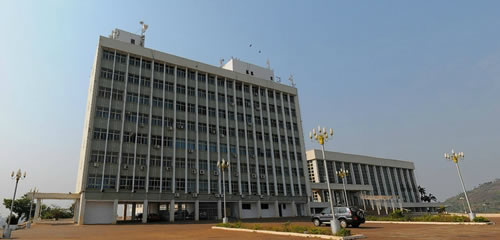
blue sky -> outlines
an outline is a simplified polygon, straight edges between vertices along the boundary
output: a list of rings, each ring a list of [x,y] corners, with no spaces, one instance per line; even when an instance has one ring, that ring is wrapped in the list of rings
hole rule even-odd
[[[74,192],[90,71],[99,34],[107,36],[114,27],[139,33],[139,21],[143,20],[150,26],[146,39],[147,47],[214,65],[222,58],[236,57],[263,66],[269,57],[274,72],[284,80],[292,73],[298,87],[305,133],[319,124],[334,128],[336,135],[326,148],[329,150],[414,161],[418,182],[441,200],[461,192],[455,167],[441,156],[452,148],[466,153],[466,159],[461,163],[467,188],[499,177],[500,161],[500,108],[499,103],[500,77],[500,1],[195,1],[5,1],[0,2],[0,80],[1,85],[0,106],[3,111],[0,118],[0,198],[11,197],[14,182],[9,179],[10,171],[20,168],[27,170],[29,176],[19,184],[21,194],[35,185],[45,192]],[[307,148],[318,147],[306,140]]]

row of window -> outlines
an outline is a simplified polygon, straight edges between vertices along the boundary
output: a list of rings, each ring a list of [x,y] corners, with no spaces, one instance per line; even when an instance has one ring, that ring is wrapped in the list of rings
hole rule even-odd
[[[223,77],[217,77],[217,86],[222,87],[226,86],[229,90],[233,88],[233,82],[235,82],[234,85],[237,91],[243,91],[246,93],[252,92],[256,97],[260,93],[261,96],[265,96],[265,89],[257,86],[251,86],[247,84],[240,82],[228,79],[227,80]],[[133,66],[137,67],[142,66],[142,68],[150,70],[151,68],[151,61],[146,60],[136,57],[130,56],[129,62],[130,66]],[[165,73],[173,76],[175,71],[173,66],[167,65],[163,65],[155,62],[154,67],[154,71],[161,73],[165,72]],[[208,79],[208,84],[215,85],[215,76],[209,74],[207,79],[205,73],[198,73],[198,81],[203,82],[203,83]],[[103,52],[103,59],[112,61],[113,59],[114,53],[105,49]],[[177,68],[177,77],[180,79],[186,77],[186,69]],[[196,72],[192,70],[187,70],[187,78],[190,80],[196,80]],[[275,94],[273,90],[268,90],[267,93],[268,97],[273,98],[280,98],[281,93],[277,92]],[[288,101],[290,97],[290,102],[294,104],[294,97],[289,95],[285,93],[282,93],[284,101]],[[126,60],[122,60],[123,54],[117,54],[119,59],[118,63],[124,63]]]
[[[228,153],[229,152],[235,154],[237,153],[236,145],[230,145],[228,149],[228,145],[220,142],[218,150],[216,142],[211,142],[208,145],[206,141],[198,141],[198,150],[204,152],[204,151]],[[120,141],[120,131],[116,130],[110,130],[107,134],[106,129],[98,128],[94,128],[93,135],[93,140],[99,140]],[[149,144],[148,138],[148,134],[137,133],[133,132],[124,132],[123,137],[123,142],[128,143],[134,143],[137,141],[138,144]],[[160,146],[169,147],[174,147],[173,142],[173,138],[166,136],[162,137],[158,135],[151,135],[150,142],[151,140],[151,147],[160,148]],[[175,148],[180,149],[196,150],[196,141],[189,139],[186,142],[186,139],[177,137],[175,141]],[[244,155],[255,156],[254,147],[250,146],[247,153],[247,146],[240,146],[239,151],[240,155]],[[271,149],[265,149],[264,152],[261,148],[257,148],[257,156],[262,157],[271,157],[272,154]],[[281,135],[281,143],[292,145],[293,143],[293,138],[289,137],[287,142],[285,137]],[[274,150],[274,156],[279,158],[281,154],[285,160],[287,155],[286,151],[279,152],[278,150]],[[273,134],[273,142],[278,143],[278,136]],[[295,142],[296,146],[300,149],[300,144],[296,137]],[[293,160],[295,155],[292,151],[290,155]],[[301,158],[301,154],[299,152],[297,157]],[[269,141],[269,137],[264,140]],[[253,132],[249,132],[246,134],[250,134]]]
[[[287,107],[283,107],[279,105],[276,106],[272,104],[269,104],[269,110],[272,114],[277,111],[281,116],[284,110],[285,115],[290,116],[296,117],[296,110],[292,108],[291,110]],[[133,75],[133,74],[129,76],[129,82],[136,84],[140,83],[144,86],[149,86],[150,82],[149,78],[142,77],[139,81],[139,76]],[[215,92],[198,89],[198,97],[205,98],[208,92],[208,99],[215,101],[216,99]],[[236,105],[240,106],[244,106],[248,108],[252,108],[252,102],[248,99],[243,100],[243,98],[237,97],[236,100]],[[267,111],[267,103],[261,103],[260,105],[258,101],[254,101],[253,106],[256,111]],[[177,85],[177,93],[182,94],[186,94],[186,87],[183,85]],[[163,98],[158,97],[153,97],[153,99],[156,99],[156,107],[162,107]],[[218,93],[218,102],[226,102],[226,96],[222,93]],[[189,87],[188,86],[187,91],[188,95],[195,96],[196,92],[195,88]],[[174,87],[172,83],[167,83],[166,91],[173,92]],[[227,100],[230,105],[234,105],[234,100],[233,96],[228,95]],[[111,74],[101,70],[101,76],[104,72],[111,80]],[[100,91],[107,89],[104,87],[100,87]],[[129,93],[132,95],[139,95],[136,93]],[[172,102],[174,100],[168,100]],[[119,75],[115,75],[115,77]],[[148,98],[150,97],[146,95]]]
[[[103,176],[98,174],[88,174],[87,188],[92,189],[100,189],[103,182],[103,188],[107,189],[116,188],[116,176],[110,175],[104,175],[104,183],[103,181]],[[131,190],[132,186],[136,190],[141,190],[145,189],[146,178],[142,176],[136,176],[134,179],[132,176],[122,175],[120,179],[119,189]],[[160,190],[160,186],[163,191],[172,191],[172,178],[157,178],[153,177],[149,179],[149,190]],[[187,183],[185,178],[175,178],[175,191],[181,191],[196,192],[196,179],[187,179]],[[199,179],[199,193],[208,193],[208,185],[213,192],[217,192],[220,183],[216,180],[207,181]],[[241,184],[242,187],[241,192],[245,193],[252,189],[256,192],[257,186],[257,182],[252,182],[242,181]],[[227,192],[231,188],[232,192],[239,192],[239,183],[236,181],[232,181],[223,183]],[[305,194],[305,184],[293,184],[294,191],[298,196],[299,192],[299,186],[301,189],[303,194]],[[265,195],[267,187],[266,183],[260,183],[261,192]],[[282,184],[278,184],[278,194],[284,194],[284,185]],[[285,186],[287,193],[291,194],[292,184],[285,184]],[[274,188],[270,183],[269,189],[271,195],[275,195]],[[249,204],[243,204],[243,209],[250,209]],[[267,204],[262,204],[263,210],[268,208]]]

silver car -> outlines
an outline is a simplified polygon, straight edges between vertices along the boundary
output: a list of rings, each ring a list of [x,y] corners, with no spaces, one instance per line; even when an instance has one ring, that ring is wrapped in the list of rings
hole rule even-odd
[[[345,228],[349,226],[355,227],[359,227],[359,225],[365,222],[365,218],[364,211],[356,207],[334,207],[335,215],[339,222],[341,227]],[[329,225],[332,218],[331,211],[329,207],[328,207],[318,214],[314,214],[312,217],[312,221],[315,226],[320,226],[324,223]]]

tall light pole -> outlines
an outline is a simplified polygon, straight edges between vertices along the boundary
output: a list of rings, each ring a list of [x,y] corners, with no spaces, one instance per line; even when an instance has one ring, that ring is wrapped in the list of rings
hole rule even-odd
[[[22,173],[20,169],[19,169],[15,175],[13,170],[10,177],[16,181],[15,186],[14,193],[11,204],[10,211],[6,228],[3,233],[3,238],[10,238],[11,236],[10,223],[11,225],[11,219],[14,203],[18,185],[18,183],[20,179],[24,179],[26,176],[26,172],[24,172],[24,176]]]
[[[221,170],[222,174],[223,182],[223,198],[224,212],[223,223],[228,223],[228,220],[226,212],[227,211],[226,206],[225,186],[225,173],[224,175],[225,169],[229,168],[230,164],[229,161],[226,162],[223,157],[222,161],[219,160],[217,163],[217,167]]]
[[[445,158],[453,161],[456,165],[457,170],[462,187],[464,192],[465,198],[467,202],[469,210],[469,217],[471,221],[475,218],[475,214],[472,211],[470,203],[466,190],[463,179],[461,173],[458,163],[459,159],[463,159],[464,157],[464,153],[462,152],[456,153],[452,148],[452,150],[451,154],[447,153],[443,154]]]
[[[327,186],[328,188],[330,204],[330,208],[332,216],[331,224],[331,230],[334,235],[336,233],[340,230],[340,226],[339,222],[335,216],[334,210],[333,199],[329,178],[327,166],[325,154],[324,145],[327,141],[329,136],[333,136],[333,131],[330,127],[329,132],[327,132],[324,127],[322,130],[320,126],[318,126],[318,130],[314,129],[310,132],[310,139],[319,143],[321,146],[323,158],[324,168]]]
[[[338,171],[336,171],[336,174],[340,177],[342,178],[342,182],[344,191],[344,195],[347,208],[348,207],[349,207],[348,199],[346,189],[345,181],[345,177],[349,175],[349,171],[347,170],[343,170],[342,168]]]
[[[37,190],[36,188],[32,189],[31,190],[31,196],[32,194],[30,204],[30,209],[28,217],[28,221],[26,225],[27,228],[30,228],[31,222],[31,215],[34,198],[34,195]]]

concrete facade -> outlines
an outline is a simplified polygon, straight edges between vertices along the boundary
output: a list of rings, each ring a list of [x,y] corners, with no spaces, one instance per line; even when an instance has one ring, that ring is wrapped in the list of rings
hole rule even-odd
[[[157,214],[171,221],[189,218],[222,217],[222,185],[225,184],[228,215],[237,218],[305,215],[309,214],[308,200],[311,193],[309,185],[299,104],[296,88],[258,77],[270,70],[251,65],[256,76],[209,65],[107,37],[100,37],[91,73],[77,181],[76,192],[80,193],[78,222],[82,224],[115,223],[119,204],[125,208],[132,206],[135,214],[136,204],[141,204],[146,215]],[[222,173],[216,166],[217,160],[228,159],[232,165],[225,172],[226,183],[222,182]],[[147,222],[147,216],[141,220]]]
[[[414,172],[415,168],[413,162],[342,153],[325,151],[325,154],[330,183],[334,198],[335,205],[342,206],[346,205],[343,189],[342,179],[337,176],[335,172],[341,169],[348,170],[349,173],[344,180],[345,181],[349,204],[351,206],[356,206],[366,209],[374,208],[376,204],[382,204],[378,207],[393,208],[404,208],[419,212],[439,206],[439,203],[423,203],[420,199]],[[329,200],[322,154],[320,150],[308,150],[306,153],[309,174],[313,196],[313,201],[310,205],[313,212],[317,212],[329,206]],[[380,202],[375,202],[371,200],[364,200],[361,198],[362,194],[382,198],[388,196],[392,196],[394,200],[383,200]]]

